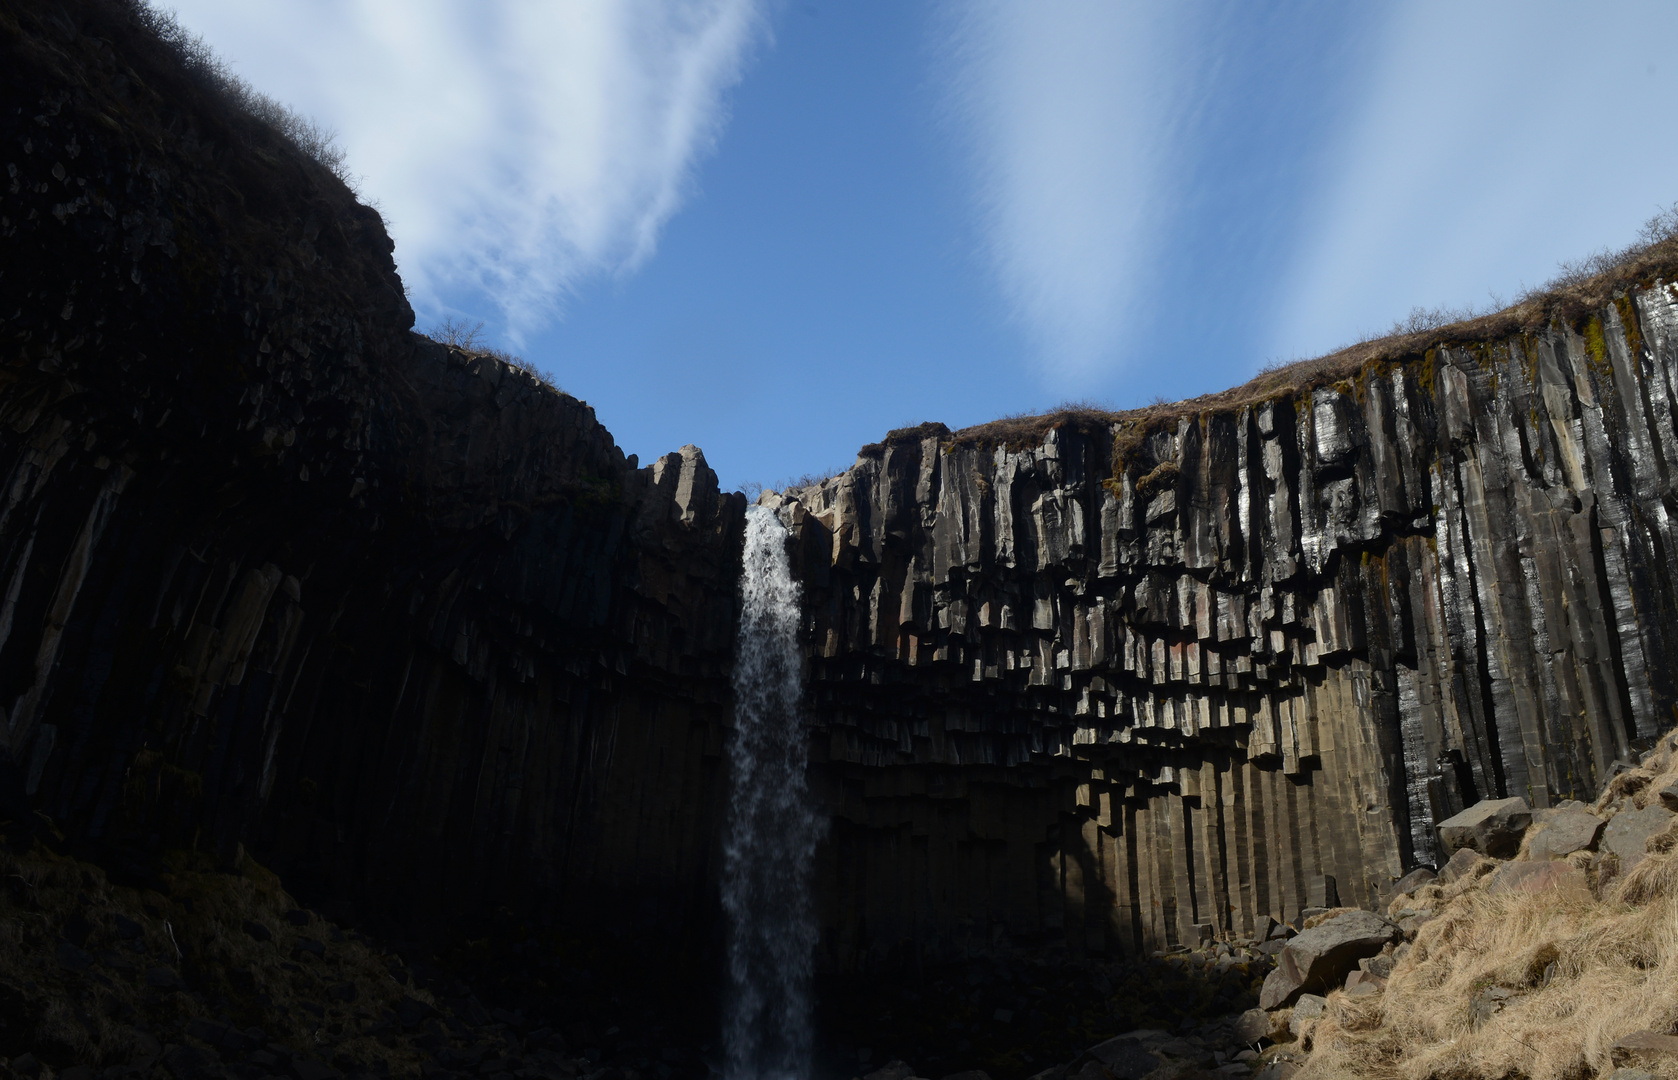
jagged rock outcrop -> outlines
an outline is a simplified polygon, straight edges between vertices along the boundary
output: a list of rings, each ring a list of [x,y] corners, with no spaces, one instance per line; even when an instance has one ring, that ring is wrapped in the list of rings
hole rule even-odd
[[[280,134],[242,111],[139,23],[130,4],[87,2],[0,5],[0,546],[0,791],[48,815],[73,845],[119,867],[173,845],[234,856],[243,844],[311,900],[352,904],[363,922],[454,933],[501,906],[537,923],[580,918],[635,927],[639,940],[674,943],[708,918],[744,498],[725,494],[693,446],[644,468],[624,456],[586,405],[491,357],[451,350],[416,335],[380,218]]]
[[[824,871],[828,960],[840,965],[872,963],[912,940],[932,949],[981,946],[999,934],[1062,940],[1073,949],[1157,948],[1339,902],[1368,907],[1406,869],[1441,858],[1435,825],[1482,798],[1521,796],[1540,809],[1561,798],[1593,796],[1610,768],[1672,713],[1678,656],[1673,471],[1678,465],[1678,289],[1654,280],[1578,318],[1488,341],[1443,344],[1399,362],[1380,361],[1269,398],[1137,418],[1073,416],[1035,432],[959,433],[929,424],[867,449],[852,469],[815,486],[767,497],[797,534],[811,617],[811,692],[821,784],[835,815]]]

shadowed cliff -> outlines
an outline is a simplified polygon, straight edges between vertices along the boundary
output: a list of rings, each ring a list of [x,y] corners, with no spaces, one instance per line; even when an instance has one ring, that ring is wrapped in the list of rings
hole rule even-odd
[[[721,494],[694,447],[644,468],[626,459],[586,405],[492,358],[448,349],[415,334],[382,222],[322,164],[197,75],[124,3],[0,4],[0,409],[0,765],[14,818],[45,813],[73,846],[139,876],[164,849],[189,846],[232,862],[244,846],[304,895],[366,923],[439,934],[500,906],[539,924],[631,925],[664,942],[707,925],[714,902],[710,876],[743,499]]]

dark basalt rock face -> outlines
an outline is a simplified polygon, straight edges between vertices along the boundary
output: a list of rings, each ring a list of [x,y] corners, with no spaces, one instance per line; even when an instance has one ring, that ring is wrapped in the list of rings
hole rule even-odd
[[[140,873],[159,850],[194,846],[236,864],[241,846],[334,916],[446,935],[501,907],[532,923],[633,927],[625,941],[710,947],[744,498],[725,494],[692,446],[639,469],[581,403],[496,360],[417,337],[379,217],[281,135],[230,106],[114,2],[0,3],[0,627],[0,818],[46,814],[78,853]],[[1536,809],[1588,793],[1672,712],[1678,643],[1674,555],[1678,293],[1648,280],[1594,311],[1496,341],[1450,344],[1254,402],[1155,420],[1069,423],[997,443],[930,424],[866,450],[845,475],[768,499],[792,529],[809,612],[813,782],[833,821],[818,867],[825,966],[849,972],[1017,946],[1108,954],[1257,936],[1313,907],[1368,906],[1405,871],[1440,857],[1435,825],[1482,798],[1522,797]]]
[[[827,961],[865,967],[909,943],[930,952],[981,947],[1004,936],[1096,951],[1156,949],[1340,904],[1368,906],[1406,869],[1441,858],[1435,825],[1482,798],[1521,796],[1536,807],[1596,793],[1610,766],[1671,716],[1678,657],[1673,473],[1678,464],[1678,287],[1655,282],[1627,291],[1585,318],[1487,343],[1439,347],[1401,363],[1370,363],[1339,382],[1148,425],[1068,423],[1011,446],[927,431],[869,448],[848,473],[770,500],[796,533],[809,592],[817,771],[835,818],[823,870]]]
[[[50,817],[73,845],[119,867],[173,845],[235,857],[242,844],[317,902],[335,901],[368,922],[450,934],[498,906],[540,924],[570,918],[631,925],[664,941],[706,925],[744,498],[725,494],[692,446],[643,469],[623,455],[586,405],[493,358],[447,349],[415,334],[380,218],[285,138],[229,105],[115,2],[0,5],[0,549],[0,788]]]

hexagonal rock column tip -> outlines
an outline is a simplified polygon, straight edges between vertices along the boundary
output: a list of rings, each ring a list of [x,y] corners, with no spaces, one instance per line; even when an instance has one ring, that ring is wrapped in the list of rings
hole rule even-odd
[[[1279,955],[1276,967],[1265,980],[1261,992],[1259,1008],[1272,1009],[1292,1002],[1306,989],[1325,991],[1337,987],[1359,959],[1379,954],[1386,944],[1399,940],[1402,935],[1398,927],[1371,912],[1356,911],[1340,915],[1294,937]]]
[[[1467,848],[1494,858],[1511,858],[1518,851],[1523,834],[1532,822],[1532,811],[1524,798],[1513,798],[1482,801],[1439,824],[1438,831],[1443,849],[1452,853]]]

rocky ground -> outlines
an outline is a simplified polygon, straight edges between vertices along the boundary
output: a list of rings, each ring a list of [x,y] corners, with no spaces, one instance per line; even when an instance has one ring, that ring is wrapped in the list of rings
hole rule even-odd
[[[1336,1076],[1649,1080],[1678,1074],[1678,734],[1673,731],[1632,766],[1620,765],[1598,800],[1533,810],[1521,798],[1483,801],[1439,826],[1450,859],[1438,872],[1418,870],[1397,884],[1384,921],[1364,912],[1334,917],[1290,942],[1260,996],[1264,1007],[1243,1020],[1252,1032],[1270,1028],[1270,1076],[1307,1078]]]
[[[1486,800],[1439,826],[1451,860],[1398,881],[1383,916],[1357,909],[1309,909],[1296,926],[1266,923],[1264,936],[1118,961],[1023,948],[883,979],[826,979],[818,985],[817,1075],[825,1080],[1165,1080],[1208,1076],[1389,1077],[1678,1078],[1678,731],[1632,766],[1620,768],[1598,800],[1533,810],[1522,799]],[[190,851],[167,854],[146,878],[114,881],[100,867],[66,853],[47,834],[0,849],[0,1080],[209,1080],[509,1077],[557,1080],[679,1080],[720,1071],[704,1010],[626,996],[596,977],[613,942],[571,943],[506,924],[442,953],[372,939],[299,905],[261,865],[241,855],[229,866]]]
[[[252,859],[221,868],[206,857],[175,852],[145,884],[114,884],[99,867],[36,844],[24,852],[0,849],[0,1077],[34,1080],[210,1080],[222,1077],[334,1080],[338,1078],[496,1076],[549,1080],[658,1080],[707,1075],[703,1046],[599,985],[551,939],[488,936],[440,957],[419,949],[389,948],[300,906]]]
[[[905,1080],[909,1077],[958,1077],[964,1080],[1065,1080],[1117,1080],[1145,1076],[1248,1075],[1259,1062],[1261,1043],[1244,1037],[1239,1024],[1295,928],[1273,924],[1266,940],[1212,941],[1197,949],[1135,959],[1058,958],[1024,951],[929,971],[922,979],[883,987],[876,983],[828,988],[824,1024],[830,1033],[820,1073],[838,1078],[861,1075],[862,1080]]]
[[[102,868],[37,841],[0,850],[0,1077],[33,1080],[241,1080],[488,1076],[569,1080],[677,1080],[718,1072],[719,1054],[693,1011],[623,997],[592,975],[602,964],[583,946],[500,926],[441,955],[378,941],[299,905],[272,874],[247,857],[225,867],[200,854],[172,852],[146,880],[113,881]],[[1023,950],[923,971],[895,981],[830,979],[819,985],[819,1075],[899,1080],[916,1072],[897,1060],[912,1055],[934,1076],[1100,1080],[1133,1075],[1139,1062],[1163,1076],[1246,1073],[1258,1047],[1241,1042],[1237,1027],[1292,928],[1276,927],[1273,941],[1210,942],[1200,949],[1144,959],[1110,961]]]

